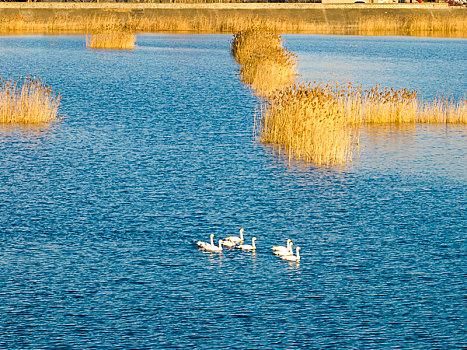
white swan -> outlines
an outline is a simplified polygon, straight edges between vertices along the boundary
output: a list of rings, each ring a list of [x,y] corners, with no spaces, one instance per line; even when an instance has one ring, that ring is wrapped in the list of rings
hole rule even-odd
[[[281,256],[281,259],[289,261],[293,261],[297,262],[301,260],[300,259],[299,251],[301,248],[297,246],[296,249],[296,255],[291,255]]]
[[[207,247],[212,246],[214,246],[213,240],[214,234],[211,234],[210,237],[210,243],[205,242],[201,241],[198,241],[197,243],[198,247],[202,248],[203,249],[207,249]]]
[[[255,241],[258,239],[255,237],[252,238],[252,243],[251,245],[245,244],[240,244],[240,245],[236,247],[243,250],[247,250],[251,251],[256,250]]]
[[[281,254],[278,252],[285,252],[290,253],[286,255],[289,255],[293,254],[292,251],[292,247],[293,243],[292,243],[291,239],[287,239],[287,246],[274,246],[271,248],[275,254]]]
[[[228,248],[232,248],[236,246],[236,243],[232,242],[229,240],[223,240],[222,243],[222,245]]]
[[[293,252],[292,247],[293,243],[291,243],[289,247],[291,248],[289,250],[285,249],[283,250],[273,251],[274,254],[278,256],[284,256],[293,255]]]
[[[244,239],[243,234],[244,230],[242,227],[239,232],[240,236],[230,236],[224,239],[224,241],[229,241],[236,244],[240,244],[242,243]]]
[[[219,246],[212,245],[208,246],[205,248],[204,249],[208,251],[215,252],[222,252],[222,240],[219,240]]]

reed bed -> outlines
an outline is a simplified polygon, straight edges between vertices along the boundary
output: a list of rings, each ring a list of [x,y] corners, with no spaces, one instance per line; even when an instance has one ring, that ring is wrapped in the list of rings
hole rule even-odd
[[[131,33],[123,31],[118,31],[114,32],[105,32],[93,34],[86,37],[86,46],[90,48],[97,49],[133,49],[135,45],[135,35]]]
[[[322,84],[314,82],[297,84],[275,93],[262,107],[259,135],[261,141],[282,146],[290,157],[302,159],[319,165],[342,164],[351,159],[354,145],[358,143],[358,127],[364,124],[397,124],[434,123],[467,124],[467,100],[464,98],[458,101],[443,96],[424,101],[415,90],[383,88],[379,85],[366,91],[359,86]]]
[[[289,17],[285,16],[280,18],[233,12],[232,15],[226,14],[200,14],[196,13],[191,16],[176,14],[163,14],[156,16],[134,15],[127,13],[93,16],[58,16],[47,18],[29,18],[18,16],[4,16],[0,18],[0,33],[83,33],[88,34],[94,32],[93,26],[97,18],[104,17],[106,22],[110,19],[115,22],[115,26],[122,26],[133,33],[144,32],[181,32],[204,33],[236,33],[247,29],[254,25],[264,27],[275,33],[302,33],[380,35],[385,34],[460,37],[467,38],[467,22],[464,15],[441,16],[433,15],[396,16],[388,15],[372,15],[355,18],[349,18],[336,21],[324,21]]]
[[[97,16],[93,17],[87,30],[92,32],[92,34],[86,36],[86,46],[95,49],[133,49],[135,45],[135,35],[124,21],[113,15],[109,15],[105,16]]]
[[[206,33],[233,33],[247,29],[253,25],[268,27],[271,31],[288,33],[303,32],[307,26],[306,22],[302,20],[292,20],[285,18],[280,19],[274,18],[267,18],[251,15],[198,15],[194,16],[170,15],[161,15],[156,17],[136,16],[127,14],[119,15],[108,14],[96,16],[59,16],[47,18],[28,18],[20,16],[1,16],[0,21],[0,32],[5,33],[82,33],[86,34],[96,30],[95,26],[101,27],[103,22],[109,26],[124,27],[134,32],[183,32]]]
[[[257,26],[241,31],[234,35],[231,45],[231,52],[237,62],[240,66],[240,73],[242,77],[242,81],[248,84],[262,96],[269,96],[274,90],[283,88],[292,84],[296,75],[297,58],[294,53],[283,47],[283,41],[280,35],[274,33],[263,27]]]
[[[34,124],[48,122],[56,119],[58,115],[58,110],[61,98],[59,94],[54,94],[50,87],[43,84],[40,78],[35,77],[33,78],[27,77],[23,79],[19,79],[17,82],[10,80],[2,80],[0,77],[0,123],[11,123]]]
[[[338,100],[343,109],[344,116],[348,124],[384,124],[391,123],[395,124],[412,123],[435,123],[463,124],[467,123],[467,102],[465,97],[457,101],[447,96],[438,96],[431,100],[424,100],[417,90],[410,90],[405,88],[397,89],[386,87],[378,85],[367,90],[363,90],[361,86],[354,86],[350,83],[345,85],[336,84],[333,86],[329,84],[325,85],[315,83],[308,84],[308,88],[312,90],[318,87],[323,88],[335,96]]]
[[[309,82],[293,84],[297,60],[295,55],[283,47],[283,41],[280,36],[261,27],[255,26],[235,34],[231,44],[231,52],[240,66],[242,80],[256,90],[260,96],[265,97],[261,102],[260,120],[255,125],[255,132],[262,142],[277,145],[279,150],[284,150],[288,157],[301,159],[319,165],[343,164],[352,158],[358,139],[358,130],[361,125],[379,124],[442,123],[467,123],[467,102],[465,98],[455,102],[452,98],[440,96],[430,101],[424,100],[416,90],[390,88],[379,85],[366,90],[351,83],[346,84]]]
[[[136,39],[134,34],[123,29],[119,28],[115,28],[114,30],[98,32],[86,37],[86,46],[90,48],[97,49],[125,49],[130,50],[134,48]]]
[[[415,15],[403,17],[399,17],[387,15],[388,16],[374,16],[361,18],[356,22],[354,32],[361,35],[376,35],[380,34],[391,35],[395,34],[410,35],[441,35],[459,37],[466,37],[467,29],[467,21],[465,16],[456,15],[445,17],[439,16]]]
[[[261,129],[259,133],[261,142],[275,144],[283,148],[290,158],[302,159],[319,165],[342,164],[352,157],[352,138],[351,129],[343,117],[342,108],[337,99],[331,92],[317,86],[312,89],[303,84],[298,84],[277,92],[261,107]]]

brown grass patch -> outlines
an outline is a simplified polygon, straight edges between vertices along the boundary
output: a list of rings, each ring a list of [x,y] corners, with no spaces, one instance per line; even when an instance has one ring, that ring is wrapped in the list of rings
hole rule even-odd
[[[90,23],[87,30],[91,32],[91,35],[86,36],[86,46],[95,49],[133,49],[135,44],[136,37],[131,31],[125,21],[113,15],[108,15],[106,16],[94,16]]]
[[[254,25],[259,25],[275,33],[302,33],[335,34],[384,35],[407,35],[459,37],[463,38],[467,37],[467,22],[464,15],[441,16],[429,14],[406,16],[380,15],[368,15],[355,18],[351,17],[338,20],[319,20],[289,17],[285,15],[281,17],[270,17],[244,13],[232,12],[232,14],[204,13],[194,12],[188,15],[162,13],[156,16],[133,15],[129,12],[123,12],[119,9],[108,10],[109,14],[101,15],[96,17],[110,17],[131,32],[180,32],[203,33],[236,33],[247,29]],[[58,16],[47,18],[27,18],[19,16],[3,16],[0,20],[0,32],[5,33],[92,33],[93,26],[96,16],[78,16]]]
[[[455,101],[451,98],[437,97],[432,100],[423,100],[417,92],[404,89],[397,90],[378,86],[365,91],[359,86],[355,87],[351,84],[343,85],[320,84],[315,82],[298,84],[277,92],[269,98],[262,108],[259,134],[261,141],[282,146],[290,156],[314,163],[318,165],[341,164],[351,159],[353,152],[353,145],[358,144],[358,129],[361,125],[390,124],[403,125],[419,123],[467,124],[467,102],[465,98]]]
[[[440,96],[431,101],[422,99],[417,90],[399,89],[377,86],[367,90],[352,84],[323,84],[315,82],[311,83],[292,84],[297,63],[295,55],[283,47],[283,42],[280,36],[260,27],[256,26],[235,34],[231,46],[231,52],[240,66],[240,71],[243,81],[257,91],[260,96],[266,97],[261,104],[260,120],[255,125],[255,132],[261,141],[279,146],[279,150],[283,149],[290,158],[297,158],[319,165],[343,164],[352,158],[355,146],[358,142],[358,128],[362,125],[379,124],[442,123],[467,123],[467,102],[465,98],[455,101],[451,98]]]
[[[86,46],[90,48],[97,49],[133,49],[135,44],[135,35],[124,31],[115,31],[113,32],[103,32],[90,35],[86,37]]]
[[[329,90],[317,86],[313,88],[304,84],[299,84],[276,92],[261,109],[261,129],[259,133],[261,141],[283,147],[289,156],[311,162],[317,165],[342,164],[352,157],[352,137],[350,128],[345,119],[337,99]]]
[[[44,85],[40,78],[33,78],[27,77],[23,80],[19,79],[18,82],[10,80],[2,80],[0,77],[0,123],[23,123],[27,124],[32,123],[37,124],[51,121],[57,118],[61,95],[55,95],[49,86]]]
[[[420,15],[414,15],[405,17],[385,16],[373,16],[359,19],[356,24],[355,33],[362,35],[415,35],[429,36],[432,35],[460,37],[465,37],[467,30],[467,21],[465,17],[457,15],[447,17]]]
[[[242,77],[242,81],[248,84],[262,96],[269,96],[274,90],[283,88],[292,84],[296,75],[297,58],[294,54],[283,47],[283,41],[280,35],[274,33],[264,28],[257,26],[237,33],[231,43],[231,52],[240,66],[240,72]]]

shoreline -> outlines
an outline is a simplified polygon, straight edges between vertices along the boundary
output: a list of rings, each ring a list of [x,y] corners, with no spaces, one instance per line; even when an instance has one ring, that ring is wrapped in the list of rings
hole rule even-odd
[[[359,3],[343,4],[302,3],[115,3],[111,2],[95,3],[73,3],[69,2],[65,3],[59,2],[0,2],[0,9],[5,8],[15,8],[32,9],[49,8],[66,9],[93,8],[98,9],[109,8],[122,9],[120,8],[139,9],[156,9],[160,8],[169,9],[262,9],[289,9],[293,8],[302,9],[346,9],[350,8],[383,9],[393,8],[404,9],[432,9],[449,8],[460,9],[460,7],[452,7],[447,5],[447,3],[415,3],[411,4],[407,3],[387,4],[363,4]]]
[[[133,26],[135,32],[175,32],[186,31],[191,32],[228,33],[236,32],[252,21],[261,22],[267,27],[285,33],[336,34],[354,34],[349,32],[358,28],[361,35],[379,35],[404,33],[408,35],[421,31],[423,37],[440,31],[462,37],[467,37],[467,12],[465,8],[449,6],[445,3],[399,4],[348,4],[284,3],[202,3],[198,4],[176,3],[155,4],[151,3],[0,3],[0,33],[11,33],[24,31],[64,32],[68,26],[71,31],[83,31],[87,24],[93,17],[114,16],[118,21],[139,23]],[[423,22],[417,27],[412,26],[417,22]]]

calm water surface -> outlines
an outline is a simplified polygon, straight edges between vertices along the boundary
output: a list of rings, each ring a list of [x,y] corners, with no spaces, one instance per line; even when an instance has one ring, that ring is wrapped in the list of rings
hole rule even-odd
[[[467,128],[446,126],[379,127],[362,130],[360,146],[353,162],[346,167],[318,168],[281,158],[275,150],[253,141],[253,120],[257,101],[239,81],[237,68],[229,54],[230,36],[139,35],[136,50],[129,52],[87,50],[82,36],[0,37],[0,77],[7,78],[37,74],[63,96],[61,109],[64,119],[45,127],[0,127],[0,348],[11,349],[120,349],[176,348],[281,349],[460,349],[466,346],[466,231]],[[286,44],[300,56],[302,79],[315,80],[338,78],[369,85],[379,82],[390,86],[415,88],[428,95],[448,89],[457,97],[465,93],[465,40],[311,36],[286,36]],[[258,248],[254,254],[227,249],[221,254],[199,252],[194,242],[215,233],[217,239],[237,233],[244,226],[247,240],[256,235]],[[301,264],[287,263],[270,254],[270,246],[284,242],[288,237],[301,247]]]

